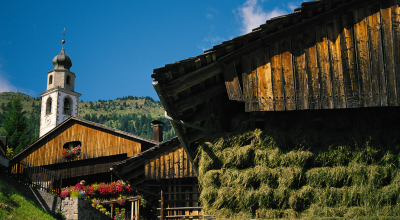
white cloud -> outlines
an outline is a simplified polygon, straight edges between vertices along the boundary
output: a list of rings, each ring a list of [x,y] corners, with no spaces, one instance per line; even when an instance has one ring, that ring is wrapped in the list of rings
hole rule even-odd
[[[6,75],[1,69],[1,65],[0,68],[0,93],[3,92],[16,92],[17,90],[17,88],[9,82],[5,75]]]
[[[0,93],[5,92],[20,92],[31,96],[35,96],[37,95],[33,90],[29,89],[19,88],[15,86],[9,81],[6,73],[1,69],[1,64],[0,67]]]
[[[208,42],[212,42],[213,43],[218,42],[223,40],[223,39],[217,36],[213,37],[205,37],[203,40],[203,41]]]
[[[287,6],[292,12],[297,8],[299,7],[299,6],[291,2],[289,2]]]
[[[242,29],[241,31],[243,34],[251,32],[254,28],[258,27],[262,24],[266,22],[268,19],[279,16],[287,13],[287,12],[278,8],[273,9],[275,10],[264,12],[262,6],[258,4],[257,0],[247,0],[243,5],[243,6],[238,8],[240,18],[241,18],[242,25]]]
[[[206,17],[209,19],[213,18],[215,16],[212,14],[206,14]]]

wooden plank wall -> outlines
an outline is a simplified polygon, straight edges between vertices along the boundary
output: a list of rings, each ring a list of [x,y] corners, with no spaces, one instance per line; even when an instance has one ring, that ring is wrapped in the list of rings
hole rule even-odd
[[[62,158],[61,152],[65,143],[75,141],[81,141],[81,156],[76,158],[76,160],[82,160],[105,156],[109,156],[126,153],[127,157],[131,157],[140,153],[141,153],[141,143],[107,132],[83,124],[75,123],[62,130],[62,129],[55,132],[41,142],[36,143],[41,146],[34,146],[36,150],[35,150],[23,159],[22,161],[33,166],[41,166],[66,162],[66,160]]]
[[[191,163],[188,158],[186,153],[180,145],[175,147],[174,147],[169,150],[154,157],[145,161],[145,173],[146,179],[169,179],[180,178],[193,177],[197,177],[197,176],[193,168]]]
[[[258,111],[285,111],[311,109],[333,109],[390,106],[398,106],[400,102],[400,15],[399,0],[381,0],[348,13],[335,17],[323,23],[318,23],[303,31],[273,42],[266,42],[265,46],[242,56],[242,74],[237,77],[242,77],[243,96],[247,112]],[[235,95],[232,88],[233,82],[227,88],[230,99],[240,101]],[[230,72],[223,75],[233,75],[233,68],[230,63],[224,70]],[[240,91],[239,87],[234,91]]]
[[[166,219],[203,219],[202,213],[203,207],[199,207],[198,197],[200,193],[199,191],[197,178],[188,178],[182,179],[169,179],[163,181],[164,189],[163,208],[164,212],[163,213]],[[157,208],[160,210],[162,208]]]

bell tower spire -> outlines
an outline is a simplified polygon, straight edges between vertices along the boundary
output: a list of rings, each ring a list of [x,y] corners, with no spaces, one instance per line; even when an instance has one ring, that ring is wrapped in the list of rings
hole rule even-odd
[[[72,116],[77,117],[78,109],[78,101],[81,94],[74,91],[76,74],[69,70],[72,66],[72,62],[69,56],[65,52],[64,46],[65,42],[64,35],[65,37],[65,29],[64,27],[61,52],[53,58],[52,62],[55,68],[47,73],[47,90],[40,94],[42,98],[42,103],[40,127],[40,137],[42,136],[57,126],[69,117]]]

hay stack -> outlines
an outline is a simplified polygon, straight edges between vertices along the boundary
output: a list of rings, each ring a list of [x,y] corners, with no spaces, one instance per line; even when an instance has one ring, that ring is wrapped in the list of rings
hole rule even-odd
[[[331,217],[338,218],[376,217],[382,218],[386,216],[400,217],[400,173],[399,154],[400,148],[396,146],[383,148],[380,144],[375,145],[368,139],[362,145],[355,142],[347,146],[335,145],[324,148],[305,148],[304,144],[290,149],[281,146],[270,136],[261,130],[257,129],[241,134],[224,135],[210,142],[205,142],[201,147],[198,155],[199,161],[199,182],[202,189],[200,199],[206,213],[215,215],[220,219],[247,219],[254,218],[265,219],[278,218],[285,219],[302,218],[306,219]]]

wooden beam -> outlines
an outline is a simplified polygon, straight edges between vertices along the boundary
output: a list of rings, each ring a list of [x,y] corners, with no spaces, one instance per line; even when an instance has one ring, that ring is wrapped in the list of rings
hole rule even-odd
[[[170,82],[164,85],[163,84],[162,93],[165,95],[170,96],[177,93],[189,88],[199,83],[204,81],[209,78],[219,74],[222,73],[222,67],[221,69],[219,62],[215,62],[213,63],[201,68],[194,71]]]
[[[129,180],[132,179],[136,178],[141,175],[144,175],[145,172],[144,169],[140,169],[139,171],[135,172],[134,172],[131,174],[126,175],[126,176],[125,178]],[[143,178],[145,178],[144,176]]]
[[[387,98],[386,77],[384,67],[381,30],[374,27],[381,27],[381,21],[379,1],[374,3],[367,6],[368,31],[369,35],[370,52],[371,56],[370,58],[373,63],[371,66],[372,87],[372,91],[373,99],[374,106],[387,106]]]
[[[371,78],[370,65],[371,63],[367,29],[367,19],[365,11],[365,7],[353,11],[353,21],[354,33],[356,49],[356,58],[358,66],[359,85],[360,97],[360,107],[373,107],[372,91]]]
[[[225,83],[225,84],[229,99],[232,100],[239,101],[243,101],[243,94],[236,71],[234,62],[229,62],[231,63],[223,64],[223,72]]]
[[[393,32],[392,17],[391,4],[391,0],[380,0],[381,11],[380,9],[381,17],[381,27],[382,31],[384,59],[385,67],[385,71],[387,78],[388,106],[397,106],[398,102],[397,101],[397,93],[398,93],[396,85],[395,60],[394,55]]]
[[[217,84],[193,95],[187,98],[180,100],[174,104],[175,108],[177,112],[182,112],[186,110],[196,106],[226,91],[225,86],[222,84]]]
[[[175,215],[171,216],[166,216],[166,218],[180,218],[184,219],[189,218],[202,217],[202,215]]]
[[[188,158],[192,164],[194,171],[195,169],[196,174],[198,174],[198,170],[197,166],[194,162],[193,156],[194,154],[188,147],[188,142],[183,133],[182,129],[178,124],[173,121],[171,121],[171,125],[172,125],[177,135],[184,150],[186,151]],[[162,91],[158,82],[153,81],[152,83],[156,91],[165,110],[173,117],[175,117],[175,113],[174,112],[170,112],[170,103],[165,100],[166,96],[163,91]]]
[[[292,45],[294,73],[295,74],[296,96],[297,94],[296,101],[296,109],[299,110],[309,109],[309,102],[308,97],[309,99],[308,82],[308,74],[306,70],[306,64],[303,33],[301,33],[292,36]]]
[[[194,128],[198,130],[205,131],[205,129],[196,125],[189,123],[186,122],[181,120],[176,120],[169,116],[168,115],[166,111],[165,114],[165,118],[178,124],[185,125],[183,126]]]
[[[346,108],[345,89],[345,85],[342,66],[341,52],[340,29],[340,21],[339,17],[334,19],[327,22],[327,35],[329,50],[330,63],[332,74],[332,87],[334,96],[333,97],[334,104],[334,108]]]
[[[145,160],[144,158],[139,160],[133,163],[129,164],[124,167],[119,169],[118,174],[119,175],[123,175],[130,171],[135,169],[140,166],[144,165]],[[115,170],[115,167],[114,168]]]
[[[168,203],[181,202],[198,202],[198,200],[188,199],[190,200],[182,200],[184,199],[180,200],[168,200],[164,199],[164,203]],[[160,200],[159,201],[160,203]]]
[[[131,188],[139,191],[153,195],[158,196],[157,194],[143,189],[138,187],[133,186],[136,185],[145,181],[147,180],[144,178],[143,178],[138,181],[134,182],[135,183],[129,182],[131,183],[130,186]],[[122,177],[117,174],[119,173],[116,173],[114,169],[112,170],[120,179],[124,179]]]
[[[198,131],[194,132],[190,132],[191,135],[188,136],[188,140],[190,144],[191,143],[200,139],[204,137],[204,132]]]
[[[269,47],[262,47],[256,50],[256,54],[258,85],[258,93],[259,111],[274,111],[273,100],[272,77],[271,60],[270,56]]]
[[[188,191],[186,192],[172,192],[164,193],[164,195],[177,195],[180,194],[178,195],[183,194],[200,194],[200,192],[196,191]]]
[[[330,71],[329,55],[327,37],[326,24],[324,24],[315,26],[316,32],[316,39],[317,57],[317,61],[319,69],[319,84],[321,107],[321,109],[334,109],[333,103],[334,104],[333,100],[332,87],[332,75]]]
[[[346,104],[347,108],[358,108],[360,100],[359,99],[359,90],[357,69],[356,62],[355,53],[355,49],[353,25],[351,19],[351,14],[345,14],[340,17],[341,25],[340,30],[343,30],[340,34],[341,48],[342,62],[342,66],[345,85],[346,100]]]
[[[176,207],[174,208],[164,208],[164,210],[179,210],[194,209],[203,209],[203,207]],[[159,210],[162,208],[157,208],[157,210]]]
[[[164,210],[164,194],[162,189],[161,191],[161,198],[160,207],[161,205],[160,212],[160,219],[164,219],[164,212],[163,214]],[[166,210],[168,209],[167,207]]]

